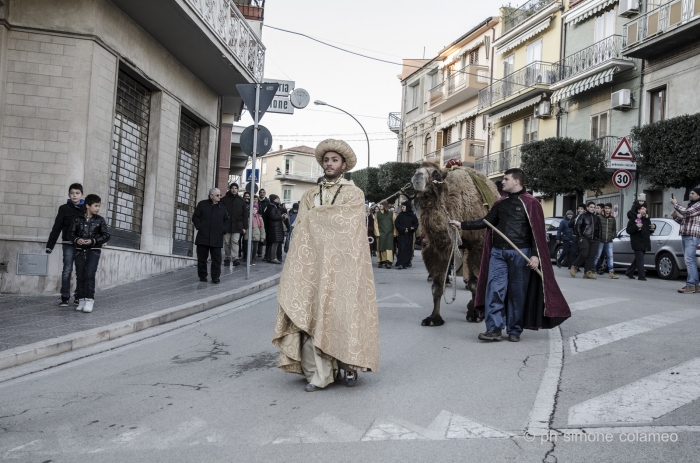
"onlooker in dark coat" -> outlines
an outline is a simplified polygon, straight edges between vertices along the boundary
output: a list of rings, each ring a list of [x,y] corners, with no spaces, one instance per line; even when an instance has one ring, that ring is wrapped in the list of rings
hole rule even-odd
[[[211,254],[211,275],[213,283],[219,283],[221,271],[221,249],[224,243],[224,236],[229,225],[229,217],[226,208],[220,201],[221,196],[219,188],[212,188],[209,192],[209,198],[199,202],[193,215],[192,221],[198,232],[194,243],[197,247],[198,271],[200,281],[207,281],[207,261]]]
[[[648,212],[649,208],[646,201],[646,197],[645,193],[639,193],[637,200],[632,205],[630,209],[627,213],[627,219],[636,219],[637,217],[639,207],[644,206]],[[647,216],[648,218],[648,213]]]
[[[556,259],[557,266],[561,269],[564,259],[568,258],[568,267],[570,268],[575,261],[576,257],[572,243],[574,240],[573,230],[569,223],[573,217],[573,211],[570,210],[566,212],[565,218],[560,221],[556,236],[557,243],[563,243],[562,251],[559,258]]]
[[[274,195],[270,195],[270,204],[266,209],[264,214],[266,225],[267,242],[269,246],[269,252],[266,256],[269,263],[281,264],[281,261],[277,257],[277,249],[280,243],[284,243],[284,230],[282,213],[278,207],[280,200],[278,196],[273,194]]]
[[[601,232],[601,225],[598,217],[595,213],[595,209],[596,205],[593,201],[589,201],[586,206],[586,212],[579,215],[576,219],[573,231],[578,238],[578,247],[579,253],[577,258],[570,271],[571,276],[575,278],[577,270],[584,265],[584,279],[597,279],[595,272],[595,258],[600,240]]]
[[[228,193],[220,200],[225,206],[230,220],[224,238],[224,249],[225,253],[224,266],[229,266],[233,255],[233,265],[236,266],[240,264],[239,255],[239,243],[241,235],[244,235],[247,228],[248,218],[245,213],[246,209],[246,204],[244,199],[238,195],[238,183],[231,183]]]
[[[258,193],[258,200],[259,214],[263,220],[266,233],[269,231],[268,226],[266,222],[265,216],[265,212],[267,208],[270,204],[270,200],[266,196],[266,189],[261,188]],[[267,241],[261,244],[258,248],[258,252],[257,256],[262,258],[263,254],[263,249],[266,257],[269,250],[267,246]],[[268,260],[267,258],[264,260]]]
[[[626,230],[630,237],[630,242],[635,258],[626,272],[627,277],[633,279],[635,270],[638,272],[639,280],[646,280],[645,276],[644,259],[645,252],[651,251],[651,241],[650,237],[653,232],[651,222],[646,213],[646,207],[637,205],[636,217],[629,219]]]
[[[73,222],[74,218],[85,213],[85,209],[83,197],[83,189],[82,185],[78,183],[70,184],[69,191],[69,198],[66,202],[58,208],[58,212],[46,246],[46,253],[51,255],[60,234],[62,241],[63,266],[61,284],[61,300],[59,304],[60,307],[67,307],[70,300],[70,290],[71,276],[74,264],[75,254],[75,249],[70,239],[70,229]],[[79,303],[76,288],[74,300],[76,305]]]

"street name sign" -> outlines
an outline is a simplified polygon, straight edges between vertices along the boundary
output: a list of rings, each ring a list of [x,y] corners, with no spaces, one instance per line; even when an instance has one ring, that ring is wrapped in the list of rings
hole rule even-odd
[[[280,80],[268,79],[264,79],[264,83],[277,83],[279,86],[277,91],[276,96],[281,96],[288,97],[292,91],[295,87],[295,81]]]
[[[275,96],[267,112],[273,113],[288,114],[294,114],[294,108],[291,103],[288,96]]]
[[[618,170],[614,172],[612,177],[612,181],[615,187],[619,189],[625,189],[629,187],[632,183],[632,174],[627,170]]]
[[[636,165],[635,158],[630,145],[626,137],[623,137],[614,151],[611,155],[608,168],[622,168],[632,170],[636,170]]]
[[[252,176],[252,168],[248,168],[247,170],[246,168],[246,176],[245,181],[247,182],[251,182]],[[259,169],[255,169],[255,178],[254,182],[256,182],[256,183],[260,181],[260,171]]]

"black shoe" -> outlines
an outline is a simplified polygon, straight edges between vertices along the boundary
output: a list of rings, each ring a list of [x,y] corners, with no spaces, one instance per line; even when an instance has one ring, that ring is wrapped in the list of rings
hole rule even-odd
[[[558,268],[562,268],[562,266],[560,262],[558,261],[556,261],[556,264]]]
[[[223,263],[223,266],[227,267],[230,266],[231,262],[229,259],[225,259]]]
[[[61,297],[61,300],[59,304],[59,307],[66,307],[69,305],[70,299],[71,298],[65,298]]]
[[[206,282],[208,281],[206,277],[200,277],[200,282]]]
[[[355,387],[357,384],[358,375],[356,371],[344,371],[344,381],[346,386],[349,387]]]
[[[520,340],[520,335],[516,334],[509,334],[508,336],[508,340],[511,342],[519,342]]]
[[[631,279],[635,279],[636,278],[632,275],[626,274],[627,277]]]
[[[639,276],[638,281],[646,281],[648,280],[644,277],[640,277]]]
[[[236,266],[239,266],[241,262],[240,261],[239,259],[235,259],[232,264],[233,264],[234,268]]]
[[[80,301],[78,297],[76,295],[74,298],[74,305],[77,306],[80,304]]]
[[[219,279],[213,280],[215,279],[212,279],[212,283],[215,284],[219,284],[220,282],[220,280]]]
[[[501,339],[501,331],[502,330],[499,329],[495,330],[487,330],[486,332],[478,334],[478,339],[486,341],[500,341]]]

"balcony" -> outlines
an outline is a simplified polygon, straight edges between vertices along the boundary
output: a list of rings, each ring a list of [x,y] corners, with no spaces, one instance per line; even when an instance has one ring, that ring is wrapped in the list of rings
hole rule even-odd
[[[393,112],[388,115],[387,123],[389,130],[394,133],[399,134],[401,130],[401,112]]]
[[[534,62],[508,75],[489,86],[479,91],[478,98],[478,105],[479,109],[488,108],[487,113],[494,113],[496,108],[506,104],[511,105],[528,99],[544,91],[550,90],[550,86],[558,80],[558,65],[544,62]]]
[[[498,152],[495,152],[482,157],[475,160],[474,169],[489,177],[501,175],[508,169],[520,167],[521,155],[521,149],[522,145],[518,145]]]
[[[513,29],[551,4],[556,2],[554,0],[529,0],[518,8],[503,15],[503,26],[502,35]]]
[[[612,80],[612,74],[634,67],[633,61],[622,56],[622,49],[623,37],[619,35],[612,35],[584,49],[570,55],[556,64],[556,81],[550,88],[556,92],[552,95],[552,101],[555,101],[561,97],[573,95],[598,84]]]
[[[452,159],[461,159],[464,166],[474,166],[475,158],[483,155],[485,144],[485,140],[478,140],[464,139],[445,146],[442,149],[442,162],[443,164]]]
[[[316,184],[319,177],[323,176],[323,173],[319,173],[306,171],[288,170],[282,171],[278,170],[274,176],[274,180],[287,181],[294,181],[306,183]]]
[[[477,96],[479,90],[485,88],[489,81],[488,72],[488,66],[474,65],[469,65],[458,71],[453,71],[448,78],[429,91],[429,111],[438,112],[442,112]]]
[[[606,165],[606,170],[612,171],[624,168],[636,169],[636,163],[631,166],[620,165],[616,166],[611,166],[611,157],[623,137],[613,136],[604,136],[593,140],[596,145],[600,148],[605,157]],[[631,136],[627,136],[628,142]]]
[[[646,59],[680,48],[700,38],[700,2],[691,0],[674,0],[651,10],[639,16],[634,20],[629,22],[623,26],[623,56]]]
[[[232,1],[228,0],[150,0],[146,3],[142,0],[112,0],[113,3],[149,34],[174,57],[210,88],[219,95],[237,97],[239,96],[235,85],[239,83],[252,83],[263,79],[265,48],[248,23]]]

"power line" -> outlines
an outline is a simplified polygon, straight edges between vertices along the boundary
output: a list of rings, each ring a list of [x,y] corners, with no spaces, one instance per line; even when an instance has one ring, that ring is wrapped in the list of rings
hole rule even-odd
[[[363,115],[353,114],[353,116],[358,117],[368,118],[372,118],[385,120],[388,118],[384,116],[377,116]],[[315,109],[309,109],[304,109],[304,111],[309,111],[322,112],[334,114],[338,115],[342,115],[342,113],[339,113],[335,111],[331,111]]]
[[[276,135],[275,138],[286,137],[317,137],[340,136],[355,136],[362,135],[365,133],[337,133],[333,134],[292,134]],[[382,132],[368,132],[367,135],[388,135],[390,134],[384,131]]]
[[[282,142],[280,141],[288,142],[292,141],[305,142],[321,141],[325,138],[321,137],[314,139],[309,139],[287,138],[283,139],[273,136],[273,141],[276,142]],[[370,138],[370,142],[373,141],[397,140],[397,137],[390,138],[380,138],[374,139]],[[343,141],[367,141],[366,137],[361,139],[347,139]]]

